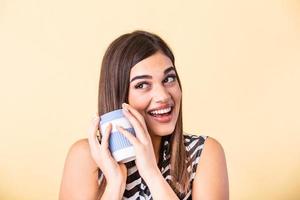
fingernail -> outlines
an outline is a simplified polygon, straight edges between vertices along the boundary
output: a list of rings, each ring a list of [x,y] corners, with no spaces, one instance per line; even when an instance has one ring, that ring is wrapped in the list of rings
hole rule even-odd
[[[122,105],[126,107],[128,107],[130,105],[124,102]]]
[[[128,112],[129,111],[125,102],[124,104],[123,102],[122,106],[123,110],[127,111]]]

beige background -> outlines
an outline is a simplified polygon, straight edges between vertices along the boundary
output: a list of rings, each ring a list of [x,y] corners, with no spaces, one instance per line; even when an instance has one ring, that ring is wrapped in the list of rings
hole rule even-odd
[[[212,136],[221,142],[226,152],[230,182],[230,199],[239,200],[261,199],[290,200],[300,199],[300,105],[300,2],[296,0],[268,0],[240,1],[236,0],[184,1],[173,0],[161,1],[82,1],[60,0],[42,1],[0,0],[0,130],[1,137],[0,148],[0,200],[48,200],[57,199],[64,161],[70,145],[80,138],[86,137],[86,132],[91,118],[96,111],[97,99],[97,91],[101,59],[108,44],[119,35],[137,29],[152,31],[162,36],[171,45],[177,59],[177,67],[182,80],[184,93],[184,127],[187,132]]]

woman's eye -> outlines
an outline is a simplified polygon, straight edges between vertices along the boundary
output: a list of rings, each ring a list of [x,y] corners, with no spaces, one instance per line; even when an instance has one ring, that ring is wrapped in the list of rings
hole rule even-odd
[[[164,83],[168,83],[173,82],[176,80],[176,75],[171,75],[167,76],[164,80]]]
[[[136,89],[144,89],[148,87],[148,83],[144,82],[140,82],[142,83],[139,83],[136,85],[135,86]]]

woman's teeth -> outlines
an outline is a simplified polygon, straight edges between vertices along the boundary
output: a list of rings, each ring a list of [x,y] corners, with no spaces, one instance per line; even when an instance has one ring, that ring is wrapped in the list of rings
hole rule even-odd
[[[155,115],[160,115],[169,113],[171,111],[171,107],[168,107],[168,108],[157,110],[151,111],[150,114]]]

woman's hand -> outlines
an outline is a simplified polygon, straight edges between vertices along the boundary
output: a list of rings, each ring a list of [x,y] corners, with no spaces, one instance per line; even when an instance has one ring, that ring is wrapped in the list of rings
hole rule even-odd
[[[121,186],[119,191],[123,194],[125,189],[127,176],[127,169],[124,163],[117,163],[115,159],[113,158],[109,149],[109,138],[111,131],[113,125],[109,124],[105,131],[102,137],[101,144],[97,138],[97,130],[101,133],[99,129],[99,117],[97,114],[93,119],[88,132],[88,138],[91,154],[94,160],[103,173],[107,181],[107,186],[112,187],[116,187]]]
[[[122,105],[124,114],[128,119],[132,125],[136,134],[136,138],[130,133],[121,127],[117,126],[117,128],[131,143],[134,147],[136,155],[136,159],[135,162],[140,175],[142,176],[144,180],[149,180],[158,173],[160,173],[157,164],[153,147],[151,139],[149,134],[147,128],[144,118],[140,113],[128,104],[123,103]]]

